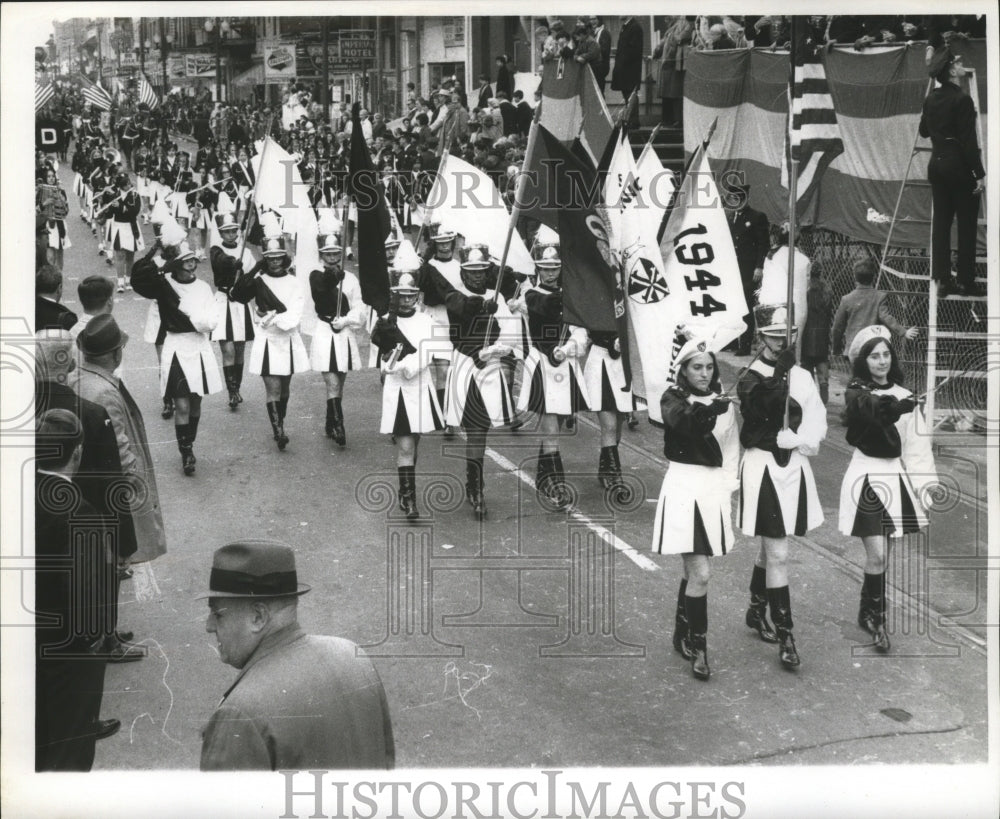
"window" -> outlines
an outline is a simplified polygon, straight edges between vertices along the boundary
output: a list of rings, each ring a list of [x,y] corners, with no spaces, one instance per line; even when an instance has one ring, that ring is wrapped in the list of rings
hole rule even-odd
[[[459,87],[465,88],[465,62],[459,62],[455,63],[428,63],[429,79],[432,88],[440,85],[443,79],[452,77],[456,77]]]

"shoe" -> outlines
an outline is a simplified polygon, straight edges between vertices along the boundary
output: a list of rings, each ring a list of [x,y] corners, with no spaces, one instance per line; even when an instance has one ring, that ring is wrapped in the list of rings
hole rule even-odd
[[[127,643],[131,643],[134,638],[134,633],[131,631],[116,631],[116,636],[119,641]]]
[[[472,487],[466,487],[466,499],[472,508],[474,516],[478,520],[482,520],[486,518],[487,512],[484,495],[480,488]]]
[[[285,432],[282,425],[279,426],[278,436],[276,440],[279,451],[284,451],[288,444],[290,439]]]
[[[93,724],[95,738],[99,740],[111,737],[119,731],[121,727],[121,722],[117,719],[114,718],[105,720],[95,720]]]
[[[104,653],[108,663],[122,663],[138,661],[147,656],[147,649],[143,646],[119,641],[115,639],[110,649]]]
[[[408,521],[415,521],[420,517],[416,506],[415,497],[408,492],[400,492],[398,499],[398,504],[400,509],[404,514]]]
[[[951,279],[946,280],[941,280],[937,282],[937,298],[945,298],[957,292],[955,285]]]
[[[126,280],[125,285],[125,291],[128,292],[132,291],[133,288],[128,280]]]
[[[229,393],[229,399],[228,404],[230,411],[236,411],[240,402],[238,394],[234,391],[230,390]]]
[[[571,414],[566,417],[564,425],[567,431],[572,431],[575,427],[575,416]]]
[[[702,634],[691,635],[691,650],[692,652],[691,663],[692,672],[694,677],[701,680],[708,680],[710,676],[710,669],[708,663],[707,656],[706,635]]]
[[[174,404],[172,399],[164,399],[163,406],[161,413],[161,417],[165,420],[172,418],[174,411]]]
[[[762,641],[773,644],[778,642],[778,638],[776,633],[766,617],[766,598],[758,598],[752,595],[751,604],[748,608],[745,619],[746,626],[756,630]]]
[[[333,399],[331,423],[331,436],[337,445],[343,448],[346,444],[346,431],[344,425],[344,419],[341,404],[341,398]]]
[[[861,628],[869,634],[874,635],[875,631],[875,626],[873,614],[864,599],[859,608],[858,619],[857,621],[860,628]]]
[[[120,280],[117,286],[117,293],[123,293],[125,288],[124,289],[124,285]]]
[[[986,298],[986,290],[985,286],[976,282],[964,283],[966,282],[958,282],[955,286],[955,292],[959,295],[966,297],[979,298]]]
[[[674,650],[686,660],[693,660],[694,654],[689,644],[686,634],[686,622],[682,629],[678,623],[673,635],[673,644]]]
[[[780,661],[785,668],[792,669],[798,667],[801,661],[796,649],[793,637],[791,631],[783,631],[778,634],[779,646],[779,657]]]
[[[883,624],[876,624],[873,634],[873,645],[878,652],[883,653],[888,653],[891,648],[891,644]]]
[[[353,259],[354,257],[353,251],[352,249],[348,249],[346,254],[346,258],[349,259]]]
[[[455,431],[455,427],[451,425],[447,425],[443,432],[443,437],[450,440],[454,438],[456,433]]]
[[[188,447],[182,452],[182,468],[184,476],[192,476],[195,472],[196,459],[190,446]]]
[[[638,427],[639,423],[634,413],[629,413],[627,417],[627,425],[630,430],[634,430]]]
[[[123,564],[118,566],[117,573],[117,579],[121,581],[125,580],[133,576],[133,570],[126,565]]]

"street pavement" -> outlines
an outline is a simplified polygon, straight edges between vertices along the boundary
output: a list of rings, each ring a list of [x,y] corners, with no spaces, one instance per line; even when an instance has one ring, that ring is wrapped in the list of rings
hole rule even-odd
[[[366,647],[383,679],[393,717],[399,767],[490,767],[739,765],[985,762],[987,758],[987,624],[997,625],[986,609],[987,521],[984,505],[949,492],[931,515],[931,527],[894,551],[890,573],[890,655],[874,654],[856,621],[863,561],[862,544],[835,531],[839,488],[849,457],[834,389],[828,439],[813,464],[827,522],[790,546],[791,599],[802,668],[792,673],[779,666],[776,646],[763,644],[743,622],[756,543],[740,535],[731,554],[713,561],[708,604],[711,681],[698,682],[670,644],[681,560],[649,553],[653,512],[665,468],[661,433],[646,422],[623,433],[621,461],[636,498],[623,509],[606,499],[595,478],[599,441],[594,417],[585,413],[560,442],[566,470],[579,497],[570,515],[541,509],[530,484],[539,443],[531,428],[491,433],[485,473],[489,518],[476,522],[463,498],[463,442],[432,435],[421,440],[417,476],[422,520],[411,526],[395,512],[395,449],[379,432],[380,388],[376,370],[349,374],[344,399],[348,443],[342,450],[323,435],[325,392],[318,372],[293,377],[286,428],[292,442],[282,454],[272,442],[261,381],[246,373],[239,410],[230,412],[224,392],[205,399],[197,444],[197,474],[183,477],[171,421],[161,420],[155,350],[141,340],[148,301],[128,291],[116,297],[115,316],[130,336],[124,363],[125,381],[145,414],[168,538],[168,552],[122,585],[120,624],[150,649],[142,662],[109,666],[102,715],[123,721],[119,734],[98,743],[95,770],[197,768],[202,727],[237,672],[219,662],[214,637],[205,632],[206,602],[192,599],[206,587],[213,549],[238,537],[279,538],[295,547],[300,578],[314,587],[300,602],[300,619],[308,631],[345,636]],[[66,252],[64,303],[77,311],[76,283],[94,272],[113,276],[72,203],[67,223],[73,247]],[[950,456],[937,461],[946,485],[961,484],[975,497],[975,468]],[[723,380],[730,385],[742,360],[723,356]],[[211,283],[210,264],[202,262],[197,275]],[[72,176],[66,165],[58,173],[69,191]]]

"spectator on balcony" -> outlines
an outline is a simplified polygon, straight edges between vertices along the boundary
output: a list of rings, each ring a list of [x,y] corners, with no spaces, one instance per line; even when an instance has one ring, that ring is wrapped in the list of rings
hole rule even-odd
[[[694,31],[694,16],[679,16],[674,18],[667,18],[668,25],[653,53],[654,59],[659,59],[658,88],[662,103],[661,122],[668,127],[682,128],[683,112],[683,89],[687,55],[690,50]]]

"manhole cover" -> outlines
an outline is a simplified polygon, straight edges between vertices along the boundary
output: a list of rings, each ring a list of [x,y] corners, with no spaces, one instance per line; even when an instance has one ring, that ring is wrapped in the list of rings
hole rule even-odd
[[[896,708],[886,708],[880,710],[880,713],[895,721],[902,723],[908,722],[913,717],[910,713],[902,709]]]

